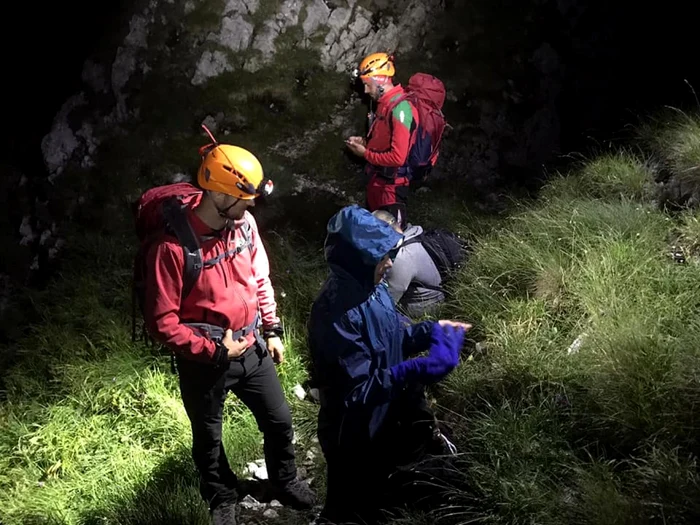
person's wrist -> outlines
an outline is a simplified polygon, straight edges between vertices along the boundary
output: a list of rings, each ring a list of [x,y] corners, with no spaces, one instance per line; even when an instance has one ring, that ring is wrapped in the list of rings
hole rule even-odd
[[[396,381],[404,384],[418,379],[421,374],[421,369],[424,368],[427,363],[426,358],[413,358],[400,363],[391,367],[390,371],[395,380]]]
[[[264,328],[263,333],[263,338],[266,340],[272,338],[277,337],[281,339],[284,335],[284,329],[282,323],[276,323]]]

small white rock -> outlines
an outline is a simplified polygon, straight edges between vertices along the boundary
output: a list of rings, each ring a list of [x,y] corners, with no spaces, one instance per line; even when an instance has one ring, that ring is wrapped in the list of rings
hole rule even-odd
[[[240,505],[242,508],[250,510],[260,510],[264,508],[265,504],[258,501],[250,495],[246,495],[242,501],[241,499]]]
[[[254,477],[259,480],[263,481],[268,479],[268,475],[267,470],[265,466],[262,466],[255,472]]]
[[[306,396],[306,393],[304,389],[301,385],[297,383],[293,388],[294,393],[300,400],[304,400]]]
[[[259,467],[258,466],[255,462],[249,462],[251,463],[247,463],[247,464],[244,471],[245,475],[250,475],[254,476]]]
[[[567,350],[567,354],[570,355],[578,353],[587,335],[585,332],[580,334],[568,348]]]
[[[265,510],[263,513],[263,517],[269,519],[276,519],[279,517],[279,513],[275,510],[270,508],[270,509]]]

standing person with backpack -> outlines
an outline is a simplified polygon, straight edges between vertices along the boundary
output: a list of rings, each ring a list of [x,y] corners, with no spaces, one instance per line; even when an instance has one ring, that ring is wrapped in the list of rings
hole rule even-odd
[[[417,73],[410,78],[408,90],[392,82],[395,75],[394,57],[386,53],[374,53],[364,58],[352,75],[362,81],[365,93],[377,104],[376,112],[370,115],[371,121],[366,139],[359,136],[350,136],[345,143],[352,153],[366,160],[365,172],[369,177],[367,188],[367,206],[370,211],[387,210],[395,216],[402,227],[406,227],[407,203],[411,179],[424,180],[437,159],[440,141],[446,124],[441,109],[445,99],[444,85],[439,79],[424,73]]]
[[[242,148],[215,142],[200,149],[202,159],[197,178],[201,191],[186,183],[155,188],[142,195],[137,207],[137,230],[143,241],[135,271],[137,289],[142,291],[142,311],[148,332],[159,342],[171,349],[176,357],[182,399],[192,427],[192,455],[200,477],[200,493],[209,506],[214,525],[236,525],[237,478],[230,468],[222,443],[222,417],[225,397],[230,390],[252,411],[264,436],[264,448],[267,470],[278,500],[295,508],[310,508],[316,499],[307,484],[297,479],[291,414],[273,363],[283,362],[282,329],[269,276],[269,263],[255,220],[247,209],[255,205],[255,198],[271,191],[271,182],[264,180],[262,166],[253,154]],[[154,224],[162,224],[165,230],[160,232]]]
[[[345,141],[351,153],[366,159],[365,173],[370,178],[366,190],[367,206],[370,211],[383,209],[391,212],[404,227],[406,223],[406,210],[410,181],[407,165],[409,151],[412,137],[418,125],[418,116],[414,106],[406,99],[404,89],[400,84],[394,85],[393,80],[395,69],[392,57],[385,53],[375,53],[368,56],[361,62],[357,75],[364,85],[364,92],[378,104],[366,137],[352,136]]]

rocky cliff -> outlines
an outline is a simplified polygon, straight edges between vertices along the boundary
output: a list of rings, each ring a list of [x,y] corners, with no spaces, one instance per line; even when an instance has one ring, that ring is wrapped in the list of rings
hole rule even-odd
[[[111,35],[84,64],[81,90],[64,102],[41,146],[46,174],[17,174],[15,185],[26,188],[27,196],[17,208],[22,258],[33,272],[50,267],[65,245],[64,232],[78,223],[109,232],[128,231],[128,205],[145,187],[190,176],[197,168],[197,148],[206,141],[199,124],[206,123],[219,139],[247,147],[258,155],[279,192],[274,208],[261,214],[303,228],[321,226],[337,205],[363,198],[360,165],[344,152],[342,137],[364,131],[366,110],[346,74],[366,54],[379,50],[396,51],[399,82],[418,70],[435,74],[445,81],[448,97],[444,110],[451,125],[435,177],[466,182],[465,197],[483,206],[497,206],[504,181],[531,176],[558,150],[559,124],[557,101],[564,69],[558,52],[549,41],[552,26],[577,23],[573,6],[536,2],[497,6],[486,1],[346,0],[154,0],[135,2],[125,16],[121,34]],[[40,197],[36,199],[37,178],[41,183]],[[310,210],[306,203],[318,203]]]

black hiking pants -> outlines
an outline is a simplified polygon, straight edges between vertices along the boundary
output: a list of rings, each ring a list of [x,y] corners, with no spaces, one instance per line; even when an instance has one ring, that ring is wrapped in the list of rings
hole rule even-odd
[[[216,366],[178,358],[180,387],[183,403],[191,423],[193,440],[192,455],[200,477],[200,493],[212,510],[224,502],[235,502],[238,496],[237,490],[238,480],[229,465],[222,442],[222,414],[226,395],[230,390],[251,410],[264,437],[264,453],[270,482],[276,486],[280,486],[296,477],[296,471],[291,412],[285,398],[273,362],[266,349],[259,343],[248,349],[244,354],[223,366]]]
[[[385,522],[390,512],[399,507],[411,504],[416,495],[409,490],[414,480],[410,468],[436,451],[433,438],[434,416],[421,389],[417,388],[396,402],[391,409],[383,426],[372,441],[354,444],[351,440],[341,447],[328,443],[324,436],[320,436],[327,465],[326,502],[320,516],[322,523],[332,523],[336,525],[375,525]]]

